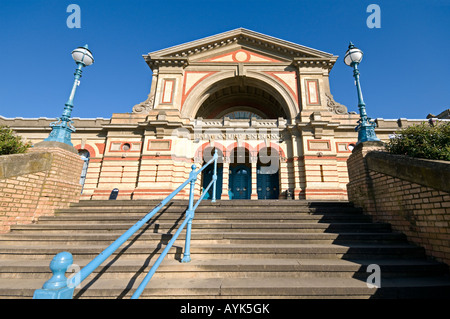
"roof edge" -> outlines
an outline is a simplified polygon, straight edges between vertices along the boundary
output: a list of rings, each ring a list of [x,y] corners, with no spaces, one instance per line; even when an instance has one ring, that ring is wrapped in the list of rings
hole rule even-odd
[[[235,29],[202,38],[166,48],[164,49],[147,53],[144,57],[148,56],[157,57],[169,56],[175,54],[181,54],[185,51],[189,51],[189,49],[198,49],[209,45],[220,46],[232,42],[232,40],[238,40],[237,37],[251,38],[256,41],[270,43],[291,51],[298,51],[313,55],[314,56],[324,58],[337,58],[333,54],[323,51],[315,49],[271,36],[240,27]]]

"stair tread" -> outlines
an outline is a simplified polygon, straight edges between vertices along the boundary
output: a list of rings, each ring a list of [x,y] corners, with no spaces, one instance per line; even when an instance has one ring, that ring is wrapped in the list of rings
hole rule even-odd
[[[275,259],[263,258],[241,259],[197,259],[193,258],[190,263],[181,263],[180,261],[166,258],[162,262],[160,267],[165,268],[170,268],[183,270],[183,268],[197,268],[207,266],[234,266],[238,267],[253,266],[324,266],[331,267],[335,266],[348,267],[355,267],[367,266],[371,264],[377,264],[381,266],[419,266],[442,265],[435,261],[423,259],[359,259],[353,259],[349,260],[343,259],[289,259],[281,258]],[[49,260],[33,260],[33,262],[21,260],[0,260],[0,271],[4,270],[8,267],[16,267],[31,268],[44,267],[48,269],[49,265]],[[107,265],[112,267],[135,266],[141,266],[146,262],[141,258],[133,259],[119,259],[114,261],[114,263],[104,262],[100,267]],[[82,268],[92,260],[90,259],[78,259],[73,261]],[[235,271],[239,271],[237,267]]]
[[[184,280],[176,279],[160,279],[156,278],[151,281],[145,290],[161,290],[176,289],[197,290],[217,290],[217,294],[226,293],[226,290],[232,290],[239,289],[243,290],[268,289],[273,289],[282,294],[288,294],[293,292],[289,289],[295,289],[300,292],[303,290],[316,290],[317,293],[321,289],[360,289],[367,292],[375,292],[376,290],[368,287],[366,282],[362,280],[353,278],[283,278],[277,277],[249,278],[241,277],[239,278],[188,278]],[[450,290],[450,279],[446,279],[431,277],[419,277],[407,278],[383,278],[381,283],[383,288],[408,287],[445,287]],[[4,290],[27,289],[32,290],[41,288],[43,284],[42,279],[30,279],[26,281],[13,279],[0,279],[0,291]],[[90,285],[89,290],[122,289],[128,288],[129,280],[125,279],[105,279],[96,281]],[[132,289],[136,289],[140,282],[133,282]]]
[[[240,248],[244,247],[253,248],[261,248],[265,247],[272,248],[322,248],[370,248],[374,247],[385,248],[417,248],[419,247],[409,243],[382,244],[384,243],[363,244],[359,243],[343,244],[303,244],[299,243],[289,244],[284,243],[276,244],[269,243],[265,244],[259,244],[255,243],[247,244],[237,244],[233,243],[219,244],[199,244],[195,247],[204,248],[213,248],[217,249],[230,248]],[[10,250],[17,249],[25,249],[23,250],[31,249],[29,245],[0,245],[0,249],[6,249]],[[58,249],[66,249],[66,245],[59,246],[53,245],[50,247],[47,245],[35,245],[32,249],[37,249],[37,248],[57,250]],[[150,248],[155,247],[158,245],[150,246],[146,244],[139,245],[135,243],[130,247],[135,247]],[[104,245],[91,245],[88,247],[79,247],[82,249],[108,247]]]
[[[283,237],[308,237],[315,238],[319,237],[326,238],[335,238],[341,236],[364,236],[387,237],[403,237],[403,234],[394,232],[390,233],[373,233],[369,232],[359,233],[357,232],[353,233],[349,232],[344,234],[332,233],[312,233],[290,232],[277,233],[265,232],[217,232],[209,231],[211,232],[196,233],[196,235],[209,235],[221,238],[239,238],[239,236],[250,237],[256,237],[262,239],[273,236],[278,238]],[[121,232],[111,234],[101,233],[98,234],[82,233],[70,235],[64,234],[66,235],[57,234],[53,233],[45,234],[45,237],[41,234],[10,233],[5,235],[0,235],[0,240],[15,239],[21,239],[21,238],[33,240],[45,239],[47,237],[51,239],[56,239],[60,238],[65,239],[69,237],[72,238],[116,238],[122,234]],[[162,232],[161,233],[150,232],[141,235],[144,236],[151,236],[172,235],[174,234]],[[194,237],[191,239],[195,239],[195,235]]]
[[[207,219],[208,221],[215,220],[242,220],[262,218],[269,220],[298,219],[317,219],[348,218],[369,219],[369,216],[359,215],[354,216],[347,214],[340,213],[338,214],[293,214],[285,215],[277,214],[265,215],[257,214],[249,216],[239,216],[237,212],[235,216],[215,214],[208,215],[204,214],[198,214],[196,211],[195,220],[202,220]],[[79,214],[75,216],[70,214],[65,215],[49,216],[41,217],[38,221],[61,220],[96,220],[100,218],[104,220],[124,220],[139,219],[146,215],[142,214],[130,214],[125,216],[111,213],[110,216],[95,214],[81,215]],[[175,214],[167,216],[162,215],[155,219],[153,216],[152,220],[176,220],[177,218],[184,217],[184,213],[182,214]]]
[[[14,228],[28,228],[43,227],[41,228],[50,227],[65,227],[69,226],[78,227],[86,227],[90,226],[101,227],[108,227],[119,226],[123,227],[130,226],[135,224],[135,222],[131,222],[127,223],[119,223],[93,224],[84,223],[80,224],[75,223],[67,224],[40,224],[14,225]],[[291,222],[287,222],[280,225],[288,225],[307,226],[316,225],[321,227],[325,227],[328,225],[389,225],[386,223],[358,222],[345,222],[311,223]],[[193,220],[193,226],[198,225],[258,225],[270,225],[275,228],[278,225],[271,222],[264,223],[262,222],[216,222],[212,223],[207,221],[203,221],[205,222]],[[164,225],[168,225],[173,226],[175,223],[163,222],[158,222],[155,224]]]

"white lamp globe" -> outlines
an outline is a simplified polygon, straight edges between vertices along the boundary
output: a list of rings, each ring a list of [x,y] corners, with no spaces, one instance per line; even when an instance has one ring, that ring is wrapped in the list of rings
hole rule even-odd
[[[86,66],[88,66],[95,62],[92,54],[87,45],[83,46],[85,47],[79,47],[72,51],[72,55],[73,59],[77,62],[82,63]]]
[[[353,66],[354,63],[359,64],[361,61],[363,56],[363,52],[359,49],[357,48],[350,42],[349,48],[346,53],[344,57],[344,63],[348,65],[349,66]]]

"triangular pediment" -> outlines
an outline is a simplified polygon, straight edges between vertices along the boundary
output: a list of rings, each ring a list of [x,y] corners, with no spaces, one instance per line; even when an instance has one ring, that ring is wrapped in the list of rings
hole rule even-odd
[[[238,28],[233,30],[175,46],[161,50],[148,53],[144,57],[148,63],[157,60],[164,60],[173,63],[179,63],[186,64],[195,62],[228,63],[232,62],[237,63],[241,62],[252,63],[282,63],[291,62],[296,59],[310,59],[331,60],[335,61],[337,57],[332,54],[297,44],[253,31],[242,28]]]
[[[282,59],[275,57],[268,56],[267,54],[263,54],[245,49],[241,48],[236,49],[226,53],[214,54],[213,52],[212,56],[205,58],[200,58],[196,60],[199,62],[208,62],[231,63],[240,63],[244,62],[249,63],[271,63],[284,62]]]

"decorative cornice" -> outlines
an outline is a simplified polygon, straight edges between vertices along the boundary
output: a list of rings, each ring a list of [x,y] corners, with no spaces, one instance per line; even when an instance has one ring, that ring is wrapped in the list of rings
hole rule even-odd
[[[150,67],[159,64],[170,66],[180,66],[185,67],[194,56],[207,51],[237,43],[244,46],[248,46],[254,49],[281,57],[288,61],[290,60],[301,61],[311,59],[314,61],[326,62],[328,69],[332,67],[338,57],[329,53],[307,47],[249,30],[242,28],[233,30],[172,47],[165,49],[149,53],[143,56]]]
[[[331,70],[335,63],[338,57],[334,56],[331,58],[309,58],[305,57],[299,58],[294,58],[293,64],[297,66],[298,67],[319,67]]]
[[[157,69],[162,66],[163,67],[180,67],[185,68],[188,64],[188,59],[184,57],[162,57],[150,55],[147,55],[143,57],[147,63],[152,70]]]

